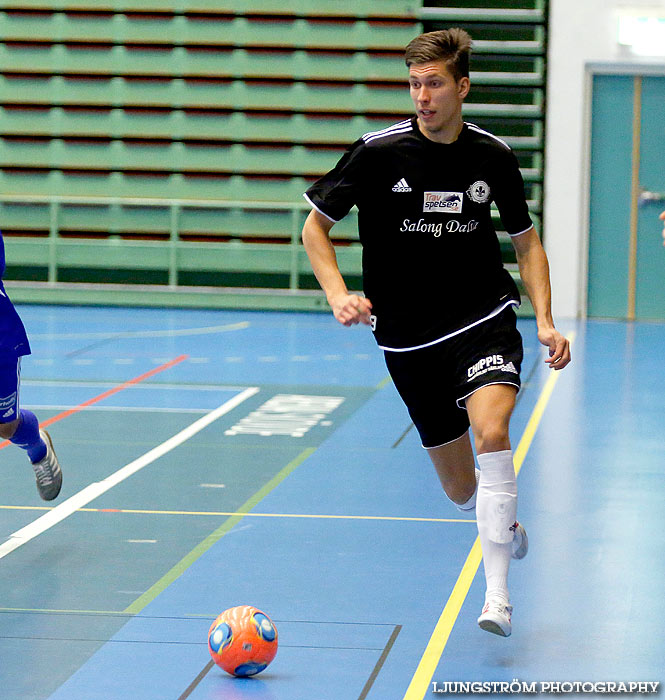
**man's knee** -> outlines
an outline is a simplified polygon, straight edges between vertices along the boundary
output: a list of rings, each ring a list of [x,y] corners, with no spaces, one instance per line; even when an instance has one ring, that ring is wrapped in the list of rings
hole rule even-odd
[[[472,499],[476,492],[477,483],[475,478],[472,480],[466,480],[463,482],[457,482],[452,484],[448,484],[443,488],[448,498],[457,506],[462,506],[468,503]]]
[[[509,423],[515,403],[516,391],[512,385],[502,384],[495,384],[483,387],[467,398],[466,405],[474,436],[477,453],[495,452],[510,449],[509,428]]]
[[[20,419],[17,419],[8,423],[0,423],[0,438],[6,439],[10,439],[15,433],[19,423]]]
[[[509,428],[508,424],[501,421],[493,421],[491,420],[474,427],[474,437],[476,449],[479,454],[493,452],[497,452],[510,449],[510,445]]]
[[[464,504],[474,495],[476,487],[475,462],[468,431],[466,431],[461,437],[446,445],[426,450],[435,468],[441,484],[448,498],[456,504]]]

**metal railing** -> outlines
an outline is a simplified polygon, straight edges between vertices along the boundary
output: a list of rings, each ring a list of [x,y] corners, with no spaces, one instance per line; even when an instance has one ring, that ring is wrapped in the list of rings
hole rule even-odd
[[[48,259],[44,261],[48,268],[48,282],[58,282],[58,247],[62,245],[83,246],[91,242],[82,238],[63,240],[60,235],[60,215],[62,207],[68,205],[94,206],[151,207],[169,210],[169,220],[168,241],[142,241],[140,245],[168,246],[168,285],[175,288],[178,284],[179,261],[178,254],[183,246],[203,246],[211,244],[185,242],[180,239],[180,217],[183,210],[188,208],[217,210],[236,209],[266,211],[287,211],[291,213],[290,239],[290,263],[287,271],[289,276],[289,289],[299,289],[301,244],[300,238],[304,216],[312,207],[306,202],[240,201],[223,200],[77,196],[15,195],[0,195],[0,202],[16,204],[34,204],[49,205]],[[94,241],[93,245],[105,244],[109,246],[125,245],[131,252],[131,241],[119,241],[117,235],[110,234],[104,241]],[[235,243],[213,243],[216,248],[233,247]],[[44,238],[30,237],[30,241],[42,242]],[[25,238],[18,239],[25,242]]]

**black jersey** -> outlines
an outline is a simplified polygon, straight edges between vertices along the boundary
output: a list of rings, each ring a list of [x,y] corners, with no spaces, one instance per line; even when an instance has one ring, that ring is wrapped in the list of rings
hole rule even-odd
[[[472,124],[465,123],[457,140],[450,144],[435,143],[421,134],[415,117],[382,130],[366,134],[349,148],[336,166],[308,189],[305,196],[320,213],[334,221],[342,219],[355,204],[359,212],[359,236],[363,249],[362,263],[364,292],[373,305],[375,340],[386,350],[406,350],[432,344],[487,317],[507,304],[519,304],[519,291],[507,270],[503,267],[498,239],[491,218],[491,202],[497,205],[505,230],[512,235],[522,234],[532,227],[525,198],[524,185],[515,155],[506,143]]]

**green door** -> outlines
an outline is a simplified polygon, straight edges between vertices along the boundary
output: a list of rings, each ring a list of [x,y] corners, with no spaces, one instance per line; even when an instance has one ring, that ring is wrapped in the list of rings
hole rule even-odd
[[[646,320],[665,320],[665,249],[662,244],[662,225],[657,216],[665,207],[665,75],[596,75],[593,79],[591,142],[588,296],[587,309],[589,316]]]

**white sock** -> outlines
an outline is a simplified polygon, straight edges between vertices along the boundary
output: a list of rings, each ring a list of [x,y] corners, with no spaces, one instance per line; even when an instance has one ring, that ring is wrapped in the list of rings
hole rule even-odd
[[[496,499],[499,494],[504,498],[514,496],[513,509],[516,505],[517,488],[511,449],[497,452],[481,454],[477,457],[480,468],[480,477],[477,492],[477,505],[476,509],[479,535],[482,548],[487,590],[486,598],[499,598],[509,603],[509,595],[507,583],[508,573],[512,552],[512,542],[497,543],[490,538],[490,533],[496,533],[498,526],[507,527],[497,516]]]
[[[480,474],[480,470],[476,468],[475,471],[476,488],[474,492],[470,498],[465,502],[461,504],[455,504],[458,510],[462,512],[467,512],[474,511],[476,507],[476,501],[478,489],[478,485]]]

